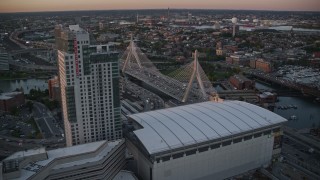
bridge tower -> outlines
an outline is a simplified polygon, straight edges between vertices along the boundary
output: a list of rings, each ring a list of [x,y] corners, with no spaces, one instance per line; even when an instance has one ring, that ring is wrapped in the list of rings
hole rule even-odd
[[[131,38],[129,46],[127,48],[126,53],[125,51],[126,57],[124,64],[122,68],[122,72],[124,72],[126,68],[127,67],[129,62],[133,59],[135,60],[135,64],[136,62],[141,70],[142,66],[140,61],[140,57],[139,59],[137,52],[137,48],[133,40],[133,38],[131,34]]]
[[[207,96],[206,93],[201,76],[200,72],[199,71],[199,66],[201,69],[201,67],[198,61],[198,52],[196,49],[194,55],[193,67],[193,71],[190,79],[186,89],[185,93],[183,97],[182,102],[186,102],[190,93],[190,91],[192,87],[195,80],[196,79],[202,93],[203,97],[205,97]]]
[[[145,68],[147,68],[153,71],[158,72],[159,72],[155,66],[153,64],[148,58],[135,43],[133,40],[133,38],[131,35],[131,39],[129,45],[123,54],[123,55],[120,59],[120,65],[123,73],[126,71],[132,71],[141,70]]]

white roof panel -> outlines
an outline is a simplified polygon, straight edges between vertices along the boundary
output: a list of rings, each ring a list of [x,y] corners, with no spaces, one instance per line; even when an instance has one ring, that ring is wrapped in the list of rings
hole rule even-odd
[[[188,142],[193,142],[194,144],[194,140],[192,136],[181,126],[180,126],[178,122],[181,121],[181,117],[178,117],[174,119],[171,117],[165,114],[164,114],[160,111],[156,111],[152,113],[148,113],[156,115],[158,121],[163,123],[177,138],[182,144],[184,144]]]
[[[214,116],[212,114],[211,116],[207,114],[202,112],[204,110],[200,110],[196,108],[198,107],[192,107],[194,108],[188,107],[184,107],[182,108],[186,110],[184,111],[187,111],[193,114],[194,117],[198,118],[198,120],[203,122],[209,127],[213,129],[220,137],[223,136],[231,134],[228,129],[226,129],[223,125],[216,121]],[[194,122],[194,119],[193,120]]]
[[[133,131],[151,155],[152,154],[181,147],[192,144],[196,144],[200,142],[217,139],[223,137],[253,130],[255,129],[286,122],[286,119],[266,109],[241,101],[226,101],[222,102],[206,102],[153,111],[131,115],[129,117],[139,123],[144,128]]]
[[[255,119],[259,119],[260,117],[260,116],[254,113],[248,109],[244,107],[241,106],[241,104],[236,105],[235,103],[231,102],[227,102],[223,104],[239,112],[239,113],[236,115],[241,116],[242,119],[246,118],[249,125],[254,128],[258,128],[262,125]]]
[[[190,111],[185,110],[181,108],[173,108],[175,109],[169,108],[167,111],[176,113],[177,114],[186,119],[186,121],[190,122],[190,125],[194,126],[200,132],[208,139],[216,137],[220,137],[220,136],[216,131],[203,121],[200,119],[198,120],[200,121],[194,121],[195,118],[200,118],[195,116],[193,115],[195,114],[188,112]],[[202,139],[202,136],[196,136],[200,139]]]
[[[217,122],[218,124],[222,126],[222,128],[218,128],[217,130],[224,130],[224,129],[230,133],[228,133],[226,132],[220,135],[225,136],[234,132],[239,132],[240,130],[239,128],[232,123],[226,115],[219,111],[212,110],[207,108],[207,106],[198,105],[198,104],[192,107],[196,109],[200,112],[208,116],[210,118],[206,118],[205,121],[209,124],[213,122]],[[213,127],[216,126],[218,125],[213,125]],[[214,121],[211,120],[213,119]]]
[[[201,140],[208,140],[209,138],[204,134],[194,125],[183,116],[182,116],[178,114],[173,111],[167,111],[167,116],[171,117],[173,119],[177,119],[176,123],[188,134],[193,141],[197,142]],[[195,137],[198,137],[198,139],[195,139]]]
[[[244,131],[250,129],[250,126],[240,119],[240,117],[238,117],[240,113],[233,112],[235,111],[229,108],[225,108],[227,107],[220,103],[218,107],[216,104],[212,104],[199,105],[199,106],[207,108],[209,110],[217,112],[220,115],[224,117],[225,117],[226,121],[223,121],[220,123],[225,122],[229,122],[234,126],[236,127],[234,132]],[[230,120],[232,119],[233,121]]]

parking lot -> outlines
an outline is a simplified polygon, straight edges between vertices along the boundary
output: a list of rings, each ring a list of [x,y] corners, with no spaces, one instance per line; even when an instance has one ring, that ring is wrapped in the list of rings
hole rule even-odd
[[[33,137],[35,132],[36,132],[36,128],[32,125],[32,119],[29,110],[25,107],[23,106],[19,108],[20,114],[15,116],[9,113],[5,112],[0,113],[0,135],[11,136],[20,138],[24,138],[26,137],[31,138]]]

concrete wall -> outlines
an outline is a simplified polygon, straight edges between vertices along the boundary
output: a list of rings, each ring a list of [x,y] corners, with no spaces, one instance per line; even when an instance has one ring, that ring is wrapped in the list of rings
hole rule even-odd
[[[222,179],[234,176],[245,172],[249,170],[259,168],[264,165],[269,164],[272,156],[274,138],[266,135],[260,137],[211,150],[187,156],[175,159],[171,159],[168,161],[157,163],[155,160],[153,167],[148,165],[148,161],[144,158],[137,151],[133,153],[135,159],[138,158],[137,163],[138,168],[137,173],[145,180],[151,180],[150,175],[150,168],[152,168],[152,180],[171,180],[206,179],[210,180],[213,179]]]
[[[141,177],[143,177],[143,180],[150,180],[150,167],[151,169],[153,165],[152,164],[139,150],[130,140],[126,140],[126,144],[129,152],[133,155],[134,158],[133,165],[134,170],[133,168],[132,170]]]

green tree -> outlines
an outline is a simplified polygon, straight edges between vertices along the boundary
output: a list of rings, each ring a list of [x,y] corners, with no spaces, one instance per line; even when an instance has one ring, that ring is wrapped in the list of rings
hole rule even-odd
[[[27,101],[26,106],[31,114],[33,107],[33,102],[31,101]]]
[[[14,107],[10,110],[10,114],[14,116],[18,116],[20,114],[20,110],[16,107]]]

